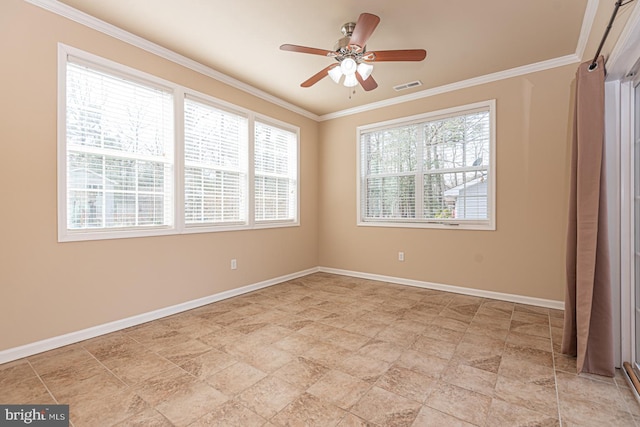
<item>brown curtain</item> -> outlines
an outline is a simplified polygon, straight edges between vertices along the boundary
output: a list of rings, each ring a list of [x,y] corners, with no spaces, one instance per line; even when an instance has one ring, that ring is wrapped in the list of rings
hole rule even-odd
[[[613,340],[611,291],[607,228],[604,163],[604,87],[605,73],[603,57],[599,57],[595,70],[589,71],[590,62],[581,64],[576,75],[576,102],[571,167],[570,205],[567,244],[567,286],[565,302],[565,314],[562,352],[577,357],[577,371],[609,376],[615,375]]]

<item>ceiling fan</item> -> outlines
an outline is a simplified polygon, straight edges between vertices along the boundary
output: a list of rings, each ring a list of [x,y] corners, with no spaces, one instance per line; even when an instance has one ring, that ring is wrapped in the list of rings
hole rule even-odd
[[[356,23],[351,22],[344,24],[341,30],[344,36],[337,43],[334,50],[328,50],[289,44],[280,45],[281,50],[325,56],[334,58],[337,62],[326,67],[302,83],[301,87],[310,87],[326,76],[329,75],[334,82],[339,83],[343,75],[345,76],[343,84],[348,87],[355,87],[359,82],[366,92],[375,89],[378,85],[371,75],[373,68],[372,62],[403,61],[421,61],[425,59],[427,52],[423,49],[416,49],[373,51],[366,51],[366,43],[381,20],[378,16],[368,13],[362,13]]]

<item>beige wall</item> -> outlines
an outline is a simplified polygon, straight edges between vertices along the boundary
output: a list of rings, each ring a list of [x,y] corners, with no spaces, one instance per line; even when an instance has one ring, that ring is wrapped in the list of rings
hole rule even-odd
[[[462,90],[322,123],[320,129],[320,265],[327,267],[555,300],[564,300],[564,256],[567,209],[569,151],[572,87],[576,66],[568,66]],[[356,227],[356,126],[467,104],[496,98],[497,144],[497,231],[440,230],[432,229],[366,227]],[[405,252],[405,262],[398,262],[398,251]]]
[[[556,300],[564,300],[564,251],[572,88],[576,65],[559,68],[427,98],[374,111],[318,123],[19,0],[1,0],[0,5],[0,79],[3,83],[0,99],[0,275],[0,351],[147,312],[317,266],[321,266]],[[301,127],[301,226],[292,228],[69,243],[57,243],[56,158],[57,46],[59,41]],[[497,99],[497,231],[473,231],[356,227],[356,126],[489,99]],[[602,2],[586,52],[594,52],[610,13]],[[238,271],[229,270],[230,258],[238,258]],[[397,251],[405,251],[406,262],[397,262]]]
[[[3,58],[0,75],[3,85],[0,100],[0,288],[0,350],[11,348],[166,307],[317,266],[317,123],[58,16],[19,0],[3,0],[0,6],[0,51]],[[56,159],[57,45],[58,41],[150,73],[238,105],[301,127],[301,226],[289,228],[86,242],[57,243]],[[238,270],[230,271],[230,258],[238,258]]]

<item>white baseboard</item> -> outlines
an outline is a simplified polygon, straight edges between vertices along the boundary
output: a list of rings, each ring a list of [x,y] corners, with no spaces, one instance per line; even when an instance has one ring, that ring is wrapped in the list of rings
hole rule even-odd
[[[119,320],[35,342],[21,346],[0,351],[0,364],[26,357],[46,351],[72,344],[102,335],[145,323],[212,303],[254,291],[290,280],[305,276],[320,271],[317,267],[305,270],[271,279],[190,301]]]
[[[353,271],[324,267],[319,267],[318,271],[328,273],[355,277],[398,284],[461,294],[512,302],[555,309],[564,310],[564,301],[551,300],[525,296],[476,289],[456,286],[415,280]]]
[[[313,268],[286,275],[190,301],[104,324],[39,341],[21,346],[0,351],[0,364],[68,345],[172,315],[219,301],[254,291],[318,272],[322,272],[367,279],[423,288],[507,301],[555,309],[564,310],[564,302],[524,296],[435,283],[339,269],[324,267]]]

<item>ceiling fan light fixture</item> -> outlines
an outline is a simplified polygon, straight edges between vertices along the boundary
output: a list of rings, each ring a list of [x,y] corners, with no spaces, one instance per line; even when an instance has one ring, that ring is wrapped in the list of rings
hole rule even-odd
[[[342,71],[340,66],[336,66],[332,68],[328,71],[328,73],[329,77],[337,84],[339,83],[342,76]]]
[[[353,76],[355,73],[357,69],[357,65],[355,60],[351,58],[346,58],[341,62],[340,66],[342,73],[346,76]]]
[[[363,80],[366,80],[371,74],[373,70],[373,65],[369,64],[363,62],[363,63],[358,64],[357,69],[358,74],[362,77]]]
[[[345,75],[345,79],[343,83],[345,87],[354,87],[358,85],[358,81],[355,75],[355,73],[351,74]]]

